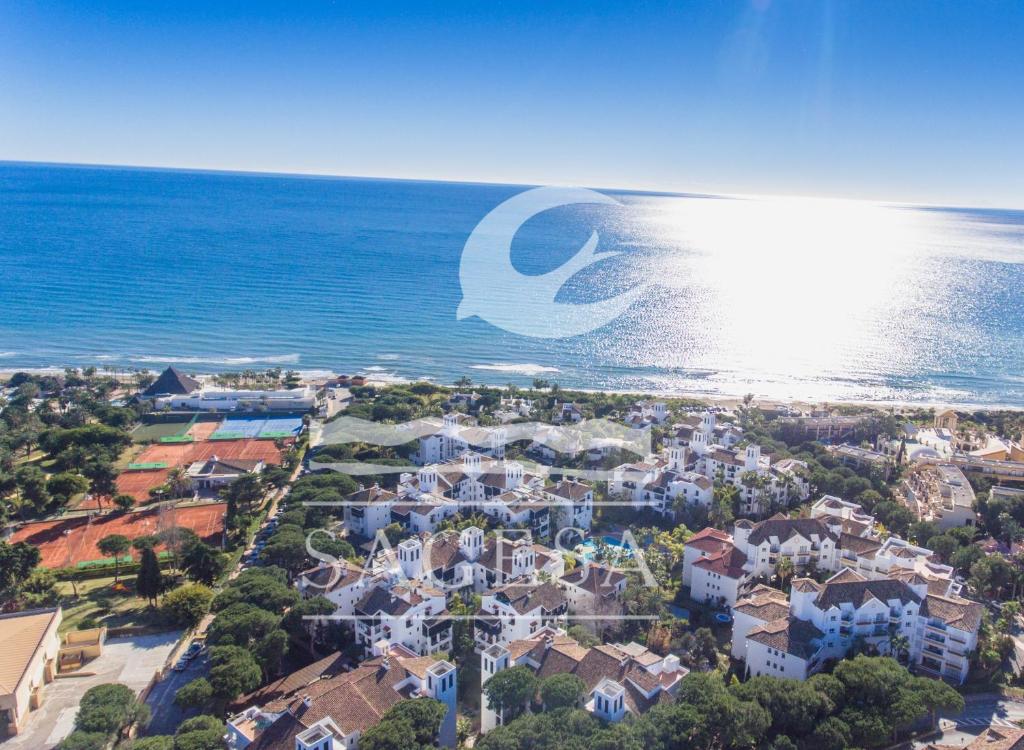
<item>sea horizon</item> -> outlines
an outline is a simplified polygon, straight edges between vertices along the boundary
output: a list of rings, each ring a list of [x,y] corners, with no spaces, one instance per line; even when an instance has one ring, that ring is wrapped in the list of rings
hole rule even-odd
[[[537,377],[578,389],[733,398],[748,394],[779,401],[897,404],[966,404],[979,408],[1024,407],[1024,309],[1015,291],[1024,279],[1024,211],[873,203],[857,200],[750,197],[603,189],[622,206],[607,213],[581,205],[547,212],[524,226],[512,244],[512,261],[523,274],[543,274],[566,262],[596,229],[609,256],[569,280],[558,300],[568,303],[608,297],[640,284],[643,298],[620,319],[584,336],[543,341],[508,333],[479,318],[457,319],[459,255],[476,222],[526,185],[185,169],[0,162],[0,371],[94,365],[159,369],[172,364],[197,373],[278,367],[306,372],[360,373],[377,380],[452,383],[463,375],[482,383],[527,385]]]

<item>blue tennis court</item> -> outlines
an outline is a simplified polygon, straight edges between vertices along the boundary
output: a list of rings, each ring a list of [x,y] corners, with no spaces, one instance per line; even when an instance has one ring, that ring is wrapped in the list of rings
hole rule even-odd
[[[256,438],[259,434],[268,420],[266,417],[228,417],[208,439],[213,440]]]
[[[233,417],[229,416],[209,438],[211,440],[248,439],[257,438],[270,439],[295,437],[300,433],[303,425],[301,417]]]
[[[303,422],[301,417],[270,417],[265,422],[259,433],[259,437],[264,438],[277,438],[296,437],[301,431]]]

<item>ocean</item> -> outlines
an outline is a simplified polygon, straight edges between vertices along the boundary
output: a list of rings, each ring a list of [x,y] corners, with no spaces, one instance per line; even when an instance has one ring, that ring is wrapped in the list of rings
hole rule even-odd
[[[567,262],[597,232],[597,261],[571,277],[552,302],[527,285],[515,294],[494,294],[494,304],[542,320],[552,309],[633,294],[636,299],[625,312],[592,331],[560,339],[514,334],[478,316],[460,317],[460,261],[467,239],[487,212],[528,188],[520,186],[0,163],[0,370],[91,365],[159,369],[169,364],[196,372],[276,367],[311,372],[361,373],[395,381],[423,379],[449,384],[464,375],[479,383],[523,385],[539,377],[570,387],[663,393],[829,401],[926,402],[1023,407],[1024,399],[1024,212],[923,207],[826,200],[655,194],[602,190],[612,203],[564,206],[541,213],[520,227],[511,244],[511,264],[518,273],[541,279]],[[510,279],[498,269],[476,295],[506,289]]]

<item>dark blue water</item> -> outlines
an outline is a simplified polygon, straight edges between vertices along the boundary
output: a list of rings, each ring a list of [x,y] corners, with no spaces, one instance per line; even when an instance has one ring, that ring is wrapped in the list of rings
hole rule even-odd
[[[783,202],[617,193],[618,207],[578,206],[549,211],[526,224],[513,243],[512,262],[522,274],[545,274],[568,260],[596,229],[602,250],[619,252],[572,278],[557,299],[566,304],[604,299],[641,285],[643,296],[625,315],[591,333],[566,339],[537,339],[508,333],[479,318],[457,319],[460,256],[467,238],[481,217],[524,187],[487,185],[9,164],[0,164],[0,370],[89,364],[157,369],[169,363],[197,372],[277,366],[451,382],[463,374],[486,383],[525,383],[538,376],[579,387],[839,400],[857,399],[1024,405],[1024,216],[1016,212],[923,209],[824,202]],[[536,301],[525,295],[518,302],[526,312]]]

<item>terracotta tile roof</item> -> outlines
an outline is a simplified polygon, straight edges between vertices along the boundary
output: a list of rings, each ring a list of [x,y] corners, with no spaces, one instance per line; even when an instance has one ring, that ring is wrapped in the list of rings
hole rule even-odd
[[[324,564],[302,572],[299,576],[315,586],[331,591],[351,585],[367,575],[366,571],[362,568],[346,561],[342,560],[333,566]],[[331,582],[336,577],[333,583]]]
[[[271,682],[257,690],[241,697],[231,704],[239,709],[250,706],[259,706],[266,707],[270,704],[281,699],[289,699],[295,692],[304,688],[309,684],[323,677],[336,675],[344,671],[343,666],[344,659],[341,652],[336,652],[324,658]]]
[[[685,546],[694,548],[707,553],[717,552],[721,550],[727,545],[731,545],[732,539],[729,535],[721,531],[708,527],[695,534],[686,541]]]
[[[954,746],[936,744],[930,744],[923,750],[953,750],[954,747],[958,750],[1024,750],[1024,729],[998,726],[993,726],[986,729],[966,746]]]
[[[983,607],[980,603],[974,602],[958,597],[950,597],[928,594],[920,612],[924,616],[938,618],[946,624],[967,632],[973,632],[979,627],[982,617]]]
[[[371,486],[352,493],[347,497],[348,503],[367,504],[375,502],[383,502],[397,500],[397,494],[388,490],[375,486]]]
[[[574,501],[583,500],[593,489],[590,485],[583,482],[564,479],[556,485],[550,488],[545,488],[546,493]]]
[[[744,574],[743,567],[747,561],[746,555],[730,544],[725,549],[694,561],[693,566],[733,579],[742,578]]]
[[[812,624],[794,617],[785,617],[764,624],[751,629],[747,635],[749,639],[803,659],[808,659],[816,652],[817,648],[812,642],[823,637],[823,633]]]
[[[758,619],[764,622],[770,622],[787,617],[789,613],[789,604],[784,593],[773,590],[774,594],[760,593],[741,600],[735,605],[734,610]]]
[[[567,603],[564,593],[554,583],[548,582],[537,584],[515,583],[504,586],[492,592],[495,598],[511,607],[520,614],[526,614],[534,611],[539,607],[546,611],[551,612],[565,607]]]

